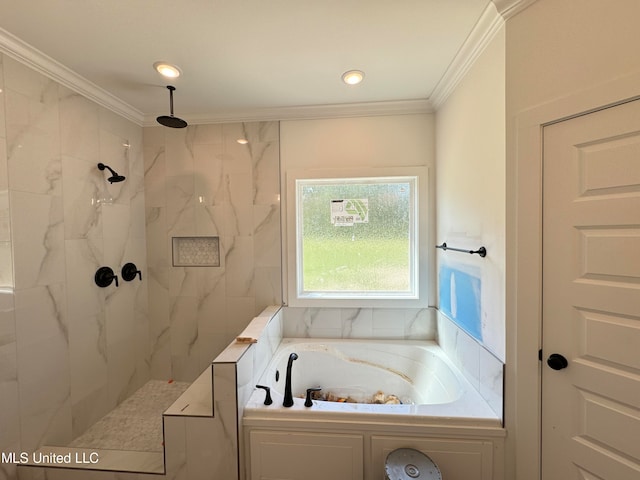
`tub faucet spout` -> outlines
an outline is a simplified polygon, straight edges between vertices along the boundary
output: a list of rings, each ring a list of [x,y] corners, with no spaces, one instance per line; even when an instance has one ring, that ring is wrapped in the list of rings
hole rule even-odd
[[[291,374],[293,361],[297,359],[298,355],[295,353],[291,353],[288,360],[286,374],[285,392],[283,404],[284,407],[291,407],[293,404],[292,388],[291,381]]]

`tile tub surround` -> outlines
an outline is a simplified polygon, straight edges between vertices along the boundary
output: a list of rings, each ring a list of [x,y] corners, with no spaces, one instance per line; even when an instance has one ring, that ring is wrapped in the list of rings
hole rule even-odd
[[[487,402],[497,415],[503,418],[503,388],[504,364],[442,313],[437,312],[438,330],[438,343],[451,360]]]
[[[240,336],[255,336],[257,343],[240,343],[233,341],[213,362],[215,420],[218,426],[215,440],[217,445],[225,445],[223,450],[215,454],[217,468],[216,473],[225,479],[236,480],[244,477],[244,437],[242,433],[242,421],[245,406],[254,390],[256,384],[277,348],[282,338],[283,327],[281,306],[269,306],[253,319]]]
[[[255,405],[238,405],[243,414],[239,420],[240,444],[240,467],[246,479],[247,469],[260,468],[254,459],[268,457],[276,462],[290,460],[291,437],[300,439],[300,448],[304,449],[303,442],[308,441],[312,452],[328,438],[333,445],[341,446],[346,437],[355,438],[356,445],[361,442],[365,452],[363,459],[354,458],[358,465],[364,461],[365,475],[372,478],[381,472],[385,456],[395,448],[410,446],[426,452],[433,451],[442,456],[442,464],[466,478],[476,478],[482,469],[484,477],[488,478],[487,469],[495,468],[495,478],[503,478],[501,466],[503,461],[505,431],[501,426],[500,415],[480,399],[476,388],[469,387],[477,399],[472,409],[480,403],[484,404],[484,417],[476,419],[431,416],[421,417],[362,413],[330,412],[313,412],[299,403],[291,408],[282,408],[275,396],[273,405],[267,406],[262,405],[264,392],[256,392],[253,379],[245,384],[256,393]],[[326,335],[326,330],[320,335],[315,322],[329,322],[329,333],[338,338],[345,332],[344,325],[365,326],[363,337],[366,343],[374,329],[373,311],[348,309],[292,309],[282,307],[284,335],[301,335],[305,338]],[[402,341],[406,335],[415,335],[417,331],[406,328],[413,324],[409,311],[401,312],[390,310],[374,313],[379,321],[374,326],[385,330],[373,332],[391,335]],[[247,373],[243,373],[242,363],[251,364],[251,349],[248,349],[237,364],[238,379],[251,377]],[[469,445],[476,445],[484,450],[483,458],[471,467]],[[456,442],[460,442],[460,452],[454,453]],[[464,418],[469,409],[464,408],[460,412]],[[328,405],[329,410],[334,406],[340,409],[343,404]],[[428,332],[434,325],[427,320]],[[239,381],[238,390],[240,399],[241,385]],[[259,446],[259,438],[266,439]],[[280,433],[282,442],[276,438]],[[253,374],[260,370],[252,369]]]
[[[326,308],[313,308],[283,307],[283,337],[288,338],[334,338],[436,340],[455,365],[487,402],[496,414],[503,417],[503,363],[435,308],[420,309]]]
[[[255,385],[264,371],[283,337],[291,336],[306,337],[332,335],[336,338],[355,338],[354,331],[363,338],[393,338],[398,339],[409,338],[433,340],[435,336],[435,309],[415,310],[406,309],[315,309],[280,307],[268,307],[260,316],[256,317],[240,335],[257,339],[257,343],[243,344],[232,342],[214,361],[214,383],[217,371],[219,375],[219,382],[214,389],[216,414],[219,421],[233,432],[237,432],[239,436],[225,439],[234,446],[240,471],[240,478],[243,478],[245,465],[245,444],[243,420],[245,406],[255,389]],[[498,417],[501,417],[501,389],[499,403],[493,395],[499,395],[495,390],[484,391],[480,379],[466,377],[488,402]],[[226,463],[224,467],[232,479],[237,478],[232,466]],[[329,330],[322,330],[319,324],[328,325]],[[472,351],[480,358],[481,353],[477,349]],[[489,361],[494,357],[481,357]],[[452,359],[458,367],[458,362]]]
[[[385,339],[436,340],[436,329],[435,310],[431,308],[417,309],[383,308],[307,308],[283,306],[284,338],[328,338]]]
[[[254,388],[250,401],[245,407],[245,418],[253,417],[307,421],[384,422],[418,425],[440,425],[446,427],[454,425],[500,427],[501,420],[434,341],[335,339],[296,339],[284,338],[259,383],[270,386],[274,404],[267,406],[263,405],[264,393]],[[311,409],[303,405],[305,388],[320,385],[325,393],[334,393],[338,396],[354,396],[354,402],[314,401]],[[291,352],[297,353],[298,359],[294,364],[292,378],[294,406],[288,408],[283,407],[284,381],[282,374],[276,383],[275,371],[284,372]],[[387,395],[394,394],[401,400],[400,404],[376,404],[373,400],[376,390]]]

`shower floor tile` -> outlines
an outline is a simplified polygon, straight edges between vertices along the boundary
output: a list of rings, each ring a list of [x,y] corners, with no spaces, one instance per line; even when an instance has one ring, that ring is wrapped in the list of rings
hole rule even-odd
[[[93,425],[84,433],[68,445],[72,447],[125,450],[151,452],[161,452],[163,448],[162,413],[186,390],[190,383],[186,382],[169,382],[162,380],[150,380],[131,396]]]

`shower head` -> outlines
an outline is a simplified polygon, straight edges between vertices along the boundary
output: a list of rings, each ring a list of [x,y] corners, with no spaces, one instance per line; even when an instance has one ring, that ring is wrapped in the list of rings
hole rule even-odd
[[[187,126],[187,122],[180,118],[176,117],[172,115],[168,116],[165,115],[157,117],[157,122],[164,126],[174,128],[184,128]]]
[[[157,117],[157,122],[164,126],[174,128],[184,128],[187,126],[187,122],[180,118],[174,116],[173,111],[173,92],[177,89],[173,86],[170,85],[166,87],[170,93],[170,115],[168,116],[165,115]]]
[[[104,171],[103,170],[107,169],[111,172],[112,176],[107,179],[110,183],[116,183],[124,181],[126,177],[123,176],[118,174],[110,167],[102,163],[98,163],[97,165],[99,169],[99,170]]]

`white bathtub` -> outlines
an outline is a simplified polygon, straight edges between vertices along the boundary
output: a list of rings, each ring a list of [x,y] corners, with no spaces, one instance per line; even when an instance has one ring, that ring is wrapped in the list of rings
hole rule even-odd
[[[264,406],[265,392],[256,388],[244,409],[244,417],[317,417],[337,419],[346,414],[370,416],[374,414],[383,416],[392,415],[392,419],[433,423],[438,416],[446,423],[462,421],[478,424],[498,425],[502,420],[458,370],[435,342],[376,340],[283,339],[258,384],[270,387],[274,404]],[[343,403],[314,400],[311,407],[304,407],[305,389],[318,386],[334,395],[363,403]],[[291,376],[294,405],[288,408],[283,407],[287,362],[291,353],[299,355],[293,363]],[[380,390],[387,396],[392,394],[398,397],[403,404],[377,404],[367,403]]]

